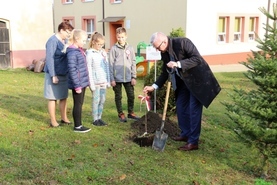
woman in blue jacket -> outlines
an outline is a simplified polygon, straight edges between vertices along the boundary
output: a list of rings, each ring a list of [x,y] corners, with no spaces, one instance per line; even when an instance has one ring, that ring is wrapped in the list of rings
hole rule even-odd
[[[59,99],[59,105],[61,117],[61,123],[69,124],[71,122],[68,120],[66,108],[67,110],[68,87],[67,88],[68,81],[67,83],[68,77],[67,62],[66,53],[62,51],[66,43],[66,42],[70,35],[70,32],[75,28],[67,22],[61,22],[58,27],[58,32],[49,38],[46,44],[46,63],[44,69],[45,74],[44,91],[44,96],[48,101],[48,111],[50,115],[50,127],[58,127],[59,125],[56,119],[56,103]]]

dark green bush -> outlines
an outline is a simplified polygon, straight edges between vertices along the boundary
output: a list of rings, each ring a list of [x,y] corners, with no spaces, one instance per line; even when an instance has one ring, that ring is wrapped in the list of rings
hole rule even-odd
[[[170,33],[170,37],[184,37],[185,35],[184,30],[181,28],[177,28],[179,29],[172,29],[172,31]]]
[[[162,112],[164,108],[165,99],[167,83],[163,86],[165,87],[159,88],[156,92],[156,108],[157,112],[163,113]],[[167,114],[170,115],[175,114],[176,112],[175,97],[173,89],[171,87],[171,89],[168,102]],[[154,65],[151,69],[149,74],[145,76],[144,85],[152,85],[155,80],[155,70]],[[172,31],[170,33],[169,37],[182,37],[185,35],[183,30],[181,29],[183,28],[180,28],[176,29],[172,29]],[[163,61],[157,61],[157,72],[156,70],[157,77],[160,75],[163,63]],[[154,101],[154,93],[155,92],[151,93],[151,100]]]
[[[166,94],[167,82],[163,87],[159,88],[156,92],[156,108],[157,112],[162,113],[163,109],[164,109],[165,97]],[[168,103],[167,114],[170,115],[174,114],[176,109],[175,104],[174,92],[172,88],[171,87]],[[154,83],[155,79],[155,68],[153,65],[152,67],[149,74],[145,76],[144,83],[144,85],[151,85]],[[157,76],[158,77],[162,70],[163,61],[159,60],[156,64],[157,70],[156,72]],[[152,94],[148,94],[151,96],[152,103],[154,104],[154,92],[150,93]]]

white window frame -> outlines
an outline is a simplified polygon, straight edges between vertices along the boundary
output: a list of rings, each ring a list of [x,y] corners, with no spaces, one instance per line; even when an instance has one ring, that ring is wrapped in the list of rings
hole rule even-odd
[[[219,33],[218,34],[218,42],[221,43],[226,43],[226,33],[225,32],[221,32]]]
[[[252,42],[255,41],[256,37],[255,39],[255,34],[256,30],[255,27],[256,29],[257,19],[256,17],[250,17],[250,19],[254,19],[253,23],[254,25],[253,26],[253,30],[249,30],[248,35],[248,41]]]
[[[67,4],[72,4],[73,2],[73,0],[64,0],[64,3]]]
[[[234,42],[241,42],[241,32],[234,32]]]
[[[222,16],[224,17],[219,17],[219,19],[223,18],[224,20],[224,32],[218,32],[218,38],[217,42],[220,43],[226,43],[226,37],[227,23],[227,17]]]
[[[250,31],[248,34],[248,40],[251,41],[255,41],[255,33]]]
[[[90,40],[91,36],[91,35],[95,30],[95,20],[93,19],[85,19],[86,25],[86,29],[88,36],[88,40]],[[90,25],[89,27],[89,23],[90,21]]]
[[[68,21],[73,27],[74,23],[73,25],[73,19],[64,19],[64,21]]]
[[[114,0],[114,3],[122,3],[122,0]]]
[[[235,17],[235,21],[237,19],[239,19],[239,26],[238,24],[239,28],[238,26],[239,31],[234,31],[234,37],[233,41],[237,43],[237,42],[241,42],[241,38],[242,24],[242,20],[243,22],[242,17]]]

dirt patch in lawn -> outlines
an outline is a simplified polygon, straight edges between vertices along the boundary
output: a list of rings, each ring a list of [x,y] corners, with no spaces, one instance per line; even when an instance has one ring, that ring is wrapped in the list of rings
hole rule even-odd
[[[154,140],[155,131],[160,129],[162,121],[162,115],[150,111],[145,115],[143,116],[138,120],[131,123],[131,127],[132,131],[134,134],[130,139],[141,146],[141,147],[148,146],[152,146],[153,138]],[[171,138],[180,134],[180,130],[177,123],[172,121],[167,118],[166,117],[164,128],[164,132],[168,134],[168,137]],[[143,135],[147,130],[147,135],[143,136]]]

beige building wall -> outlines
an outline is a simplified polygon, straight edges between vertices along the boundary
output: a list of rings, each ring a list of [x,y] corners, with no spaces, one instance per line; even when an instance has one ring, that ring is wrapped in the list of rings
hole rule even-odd
[[[130,0],[123,0],[122,3],[113,3],[114,0],[94,0],[87,2],[84,0],[75,0],[71,3],[63,4],[64,0],[34,0],[16,1],[16,7],[14,1],[0,0],[1,6],[0,17],[0,21],[5,23],[9,33],[9,45],[10,67],[25,67],[32,63],[32,59],[39,59],[45,56],[45,44],[47,40],[57,29],[58,24],[65,19],[72,19],[74,28],[85,28],[83,19],[87,17],[91,17],[95,19],[95,30],[105,34],[106,40],[105,48],[108,50],[115,41],[115,36],[114,31],[116,26],[121,25],[127,28],[128,36],[128,42],[136,48],[137,44],[141,42],[149,43],[149,39],[152,33],[157,31],[161,31],[168,34],[174,29],[181,28],[185,31],[186,36],[194,42],[205,59],[211,64],[228,64],[245,59],[252,49],[256,49],[256,43],[251,42],[222,44],[217,44],[217,18],[221,15],[230,15],[230,18],[240,15],[245,17],[254,16],[259,17],[259,35],[263,37],[264,33],[263,26],[266,22],[266,17],[257,9],[260,7],[267,7],[269,1],[253,0],[231,0],[227,1],[215,0],[208,1],[202,0],[174,0],[174,2],[166,0],[152,1],[154,0],[142,0],[138,1]],[[119,22],[100,22],[103,18],[123,16]],[[274,0],[270,3],[276,3]],[[230,20],[231,26],[233,20]],[[145,51],[140,52],[145,54]],[[54,9],[53,13],[52,4]]]
[[[133,0],[124,0],[120,3],[112,3],[116,0],[93,0],[89,2],[82,2],[86,0],[74,0],[73,3],[63,4],[64,0],[55,0],[54,8],[55,16],[55,21],[59,22],[68,17],[74,18],[74,26],[77,28],[85,28],[81,17],[88,16],[95,18],[95,30],[104,34],[106,38],[105,48],[108,50],[115,42],[115,36],[114,31],[116,27],[122,25],[127,29],[128,37],[128,42],[136,48],[137,44],[141,42],[149,43],[149,39],[152,33],[159,31],[169,34],[173,29],[182,28],[186,36],[192,40],[200,52],[209,64],[232,64],[245,61],[249,54],[251,54],[251,50],[256,50],[257,42],[247,40],[248,35],[247,31],[250,17],[257,17],[258,23],[257,22],[259,36],[263,37],[264,33],[263,26],[266,22],[266,17],[259,11],[258,7],[268,7],[268,1],[256,0],[212,0],[208,1],[204,0],[176,0],[172,1],[164,0],[141,0],[137,1]],[[218,43],[218,25],[220,16],[229,16],[228,30],[229,40],[227,43]],[[234,21],[235,17],[243,17],[244,21],[244,38],[243,42],[233,42],[234,36]],[[100,22],[103,18],[114,17],[119,17],[123,18],[117,22]],[[146,51],[139,51],[143,54]],[[276,2],[271,1],[271,4]]]
[[[85,16],[94,16],[97,20],[101,20],[102,18],[102,0],[96,0],[89,2],[83,2],[80,0],[75,0],[74,3],[70,3],[64,4],[62,0],[54,0],[54,18],[55,30],[57,30],[57,25],[67,18],[73,18],[74,20],[73,24],[72,24],[75,28],[82,29],[83,29],[82,24],[82,17]],[[101,25],[102,24],[96,24],[96,29],[98,30]]]
[[[106,9],[105,17],[116,16],[126,16],[124,23],[128,33],[128,42],[135,47],[138,43],[143,41],[149,43],[150,38],[152,34],[157,31],[161,31],[168,34],[173,30],[171,29],[176,29],[180,27],[185,30],[186,20],[186,0],[174,0],[174,5],[172,1],[164,0],[155,1],[151,0],[140,0],[138,1],[124,0],[122,4],[114,5],[109,3]],[[105,35],[108,37],[110,34]],[[105,24],[108,25],[108,23]]]
[[[32,63],[33,59],[40,59],[45,57],[45,45],[46,41],[53,33],[53,21],[52,0],[38,0],[12,1],[0,0],[1,7],[0,16],[0,21],[5,22],[9,32],[10,51],[10,55],[11,67],[15,68],[20,67],[25,67]]]
[[[173,28],[176,29],[180,27],[185,30],[186,20],[185,14],[186,6],[186,1],[182,0],[174,0],[174,5],[179,4],[172,9],[172,2],[167,0],[159,0],[159,4],[157,1],[143,0],[137,1],[129,0],[125,0],[121,3],[113,3],[109,0],[104,0],[104,8],[102,0],[95,0],[91,2],[83,2],[80,0],[64,5],[62,0],[54,0],[54,10],[55,26],[65,18],[68,17],[74,18],[74,27],[84,29],[84,25],[82,25],[82,16],[94,16],[96,20],[95,29],[99,32],[103,34],[103,26],[105,30],[106,44],[106,49],[110,48],[113,43],[111,43],[112,37],[115,34],[110,32],[110,22],[98,22],[107,17],[114,17],[121,16],[125,17],[123,20],[123,25],[127,30],[129,44],[136,48],[137,44],[140,42],[144,42],[149,43],[149,41],[151,34],[157,31],[162,31],[168,34]],[[103,10],[104,12],[104,18],[103,15]]]

